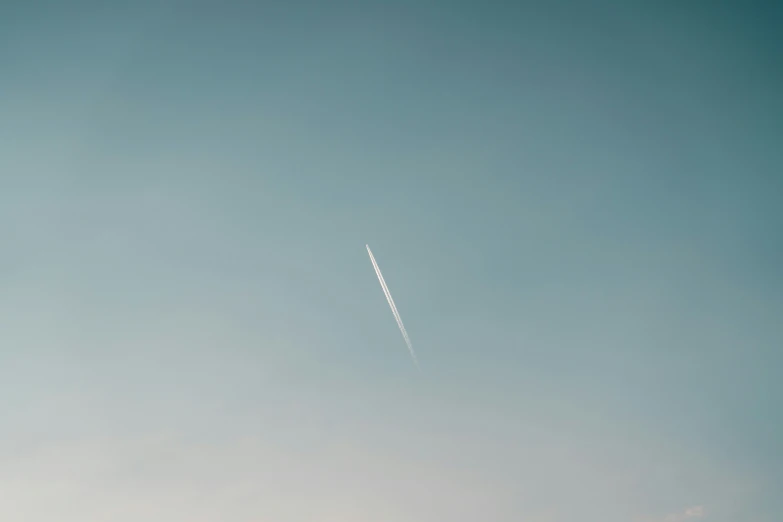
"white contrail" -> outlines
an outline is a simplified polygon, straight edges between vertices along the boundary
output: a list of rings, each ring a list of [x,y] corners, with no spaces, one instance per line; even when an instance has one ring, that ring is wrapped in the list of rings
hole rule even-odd
[[[371,251],[369,245],[366,245],[367,250],[375,271],[392,312],[405,341],[416,368],[420,370],[417,358],[408,335],[396,306],[380,270],[380,269]]]

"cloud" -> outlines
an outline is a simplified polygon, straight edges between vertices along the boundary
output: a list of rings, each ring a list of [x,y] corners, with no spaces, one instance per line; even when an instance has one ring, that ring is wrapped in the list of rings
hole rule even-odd
[[[699,518],[704,516],[705,514],[703,506],[694,506],[686,509],[684,514],[686,518]]]
[[[684,522],[689,520],[702,518],[706,516],[705,508],[699,505],[690,507],[689,507],[680,512],[668,514],[662,517],[650,516],[638,518],[637,517],[636,522]]]

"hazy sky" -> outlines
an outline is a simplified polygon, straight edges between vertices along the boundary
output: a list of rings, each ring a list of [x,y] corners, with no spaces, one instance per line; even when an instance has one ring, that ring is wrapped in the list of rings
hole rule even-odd
[[[783,170],[783,12],[779,2],[339,2],[4,2],[0,8],[0,520],[11,522],[306,522],[683,522],[777,522],[783,515]],[[416,372],[367,256],[365,243],[373,247],[423,367]]]

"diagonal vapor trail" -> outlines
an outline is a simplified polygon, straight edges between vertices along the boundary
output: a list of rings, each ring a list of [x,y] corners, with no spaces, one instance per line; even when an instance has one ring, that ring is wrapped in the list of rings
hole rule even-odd
[[[378,265],[370,249],[369,245],[366,245],[367,250],[385,296],[400,330],[402,334],[414,363],[419,371],[420,369],[418,361],[410,340],[399,313]]]

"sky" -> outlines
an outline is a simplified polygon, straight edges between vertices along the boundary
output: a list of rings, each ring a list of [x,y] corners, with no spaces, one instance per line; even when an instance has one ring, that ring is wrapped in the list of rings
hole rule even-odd
[[[5,2],[0,5],[0,519],[5,521],[470,522],[775,522],[783,515],[783,205],[783,11],[776,1],[609,2],[172,2]],[[372,247],[418,356],[421,372],[413,364],[364,248]]]

